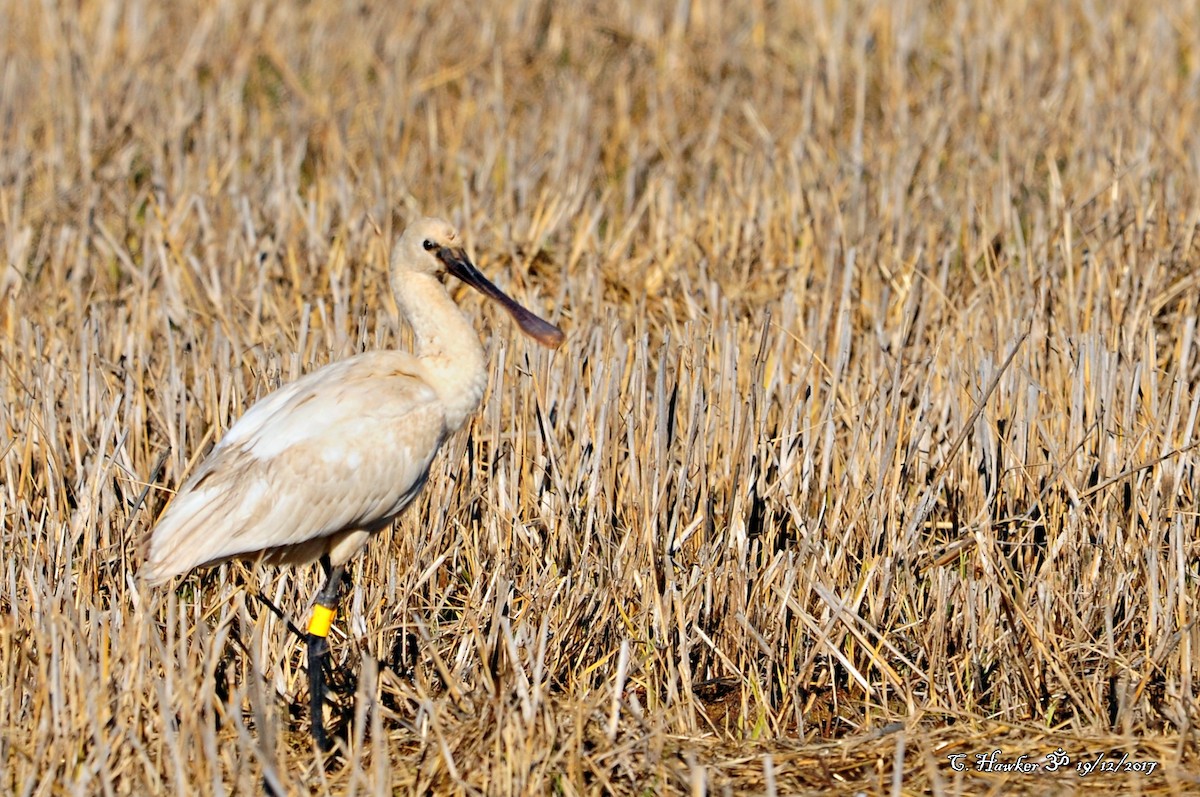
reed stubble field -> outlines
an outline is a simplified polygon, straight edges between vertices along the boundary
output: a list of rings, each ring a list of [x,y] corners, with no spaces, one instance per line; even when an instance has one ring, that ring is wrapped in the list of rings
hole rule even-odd
[[[1185,3],[766,2],[402,4],[0,1],[0,668],[0,791],[21,795],[303,793],[768,793],[1183,792],[1197,790],[1198,526],[1197,484],[1200,9]],[[420,499],[358,559],[333,639],[340,749],[318,761],[308,737],[303,646],[289,624],[303,622],[321,572],[224,565],[152,592],[138,586],[141,539],[200,456],[259,396],[307,371],[362,350],[409,344],[384,278],[389,243],[409,219],[427,212],[453,219],[483,271],[569,333],[561,352],[541,351],[474,293],[457,291],[489,348],[493,376],[481,411],[444,450]],[[1057,771],[986,771],[975,754],[1041,763],[1059,748],[1072,762]],[[1102,753],[1122,766],[1079,770]]]

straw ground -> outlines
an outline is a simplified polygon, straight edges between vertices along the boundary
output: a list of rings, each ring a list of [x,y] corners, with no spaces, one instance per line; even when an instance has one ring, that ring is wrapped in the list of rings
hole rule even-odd
[[[1200,17],[1195,7],[1133,3],[766,3],[460,4],[2,2],[0,13],[0,661],[0,790],[17,794],[252,793],[263,786],[299,793],[679,793],[1185,791],[1197,785],[1197,414],[1200,407],[1197,252]],[[156,592],[138,591],[139,541],[202,453],[258,396],[332,359],[409,341],[395,323],[384,277],[388,242],[418,212],[454,218],[483,271],[570,332],[562,352],[539,351],[474,294],[459,293],[491,350],[491,382],[481,413],[448,445],[419,501],[354,564],[354,587],[336,628],[339,752],[318,762],[307,739],[302,645],[289,623],[303,618],[321,574],[224,565]],[[1073,761],[1058,772],[980,771],[975,753],[1042,763],[1059,748]],[[1079,771],[1103,752],[1117,771]]]

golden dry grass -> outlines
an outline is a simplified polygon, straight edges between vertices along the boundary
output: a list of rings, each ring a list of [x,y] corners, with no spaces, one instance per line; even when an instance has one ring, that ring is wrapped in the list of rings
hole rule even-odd
[[[1200,352],[1196,230],[1200,220],[1200,9],[1189,3],[764,2],[404,4],[0,1],[0,723],[0,791],[18,794],[291,793],[930,793],[1196,790],[1200,652],[1197,464]],[[153,593],[137,589],[138,543],[195,461],[259,395],[319,365],[364,349],[406,344],[383,279],[389,240],[419,211],[458,222],[482,269],[570,332],[560,354],[540,351],[474,294],[458,294],[490,345],[493,378],[481,412],[445,450],[421,499],[358,560],[336,633],[340,751],[318,762],[309,745],[302,647],[288,623],[302,621],[320,574],[222,566]],[[956,773],[947,756],[999,751],[1039,759],[1060,747],[1076,761],[1105,752],[1159,765],[1152,773]]]

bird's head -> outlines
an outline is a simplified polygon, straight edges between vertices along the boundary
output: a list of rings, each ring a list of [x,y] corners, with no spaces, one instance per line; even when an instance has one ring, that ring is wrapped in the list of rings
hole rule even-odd
[[[472,263],[462,246],[461,238],[453,226],[441,219],[426,217],[413,222],[404,232],[394,248],[391,263],[393,279],[403,279],[404,272],[429,274],[439,278],[446,273],[453,275],[503,306],[526,334],[547,347],[558,348],[566,338],[560,329],[525,309],[486,278]]]
[[[450,263],[457,260],[469,263],[457,230],[450,224],[442,219],[427,217],[413,222],[404,232],[393,250],[391,267],[394,272],[411,272],[432,274],[439,276],[447,272]]]

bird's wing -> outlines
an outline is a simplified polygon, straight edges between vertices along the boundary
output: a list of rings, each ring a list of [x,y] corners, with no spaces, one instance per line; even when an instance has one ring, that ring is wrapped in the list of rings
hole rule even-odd
[[[362,355],[324,367],[264,398],[238,420],[181,489],[152,532],[142,576],[149,584],[160,583],[197,566],[231,557],[295,545],[347,530],[378,528],[400,512],[424,482],[431,461],[447,432],[438,396],[423,379],[420,364],[410,356],[392,351]]]

